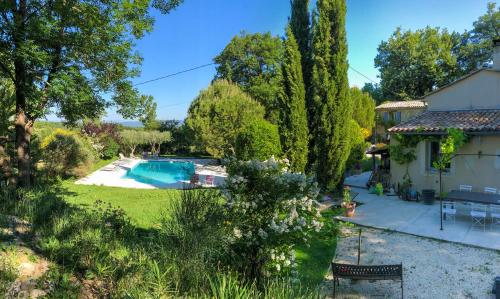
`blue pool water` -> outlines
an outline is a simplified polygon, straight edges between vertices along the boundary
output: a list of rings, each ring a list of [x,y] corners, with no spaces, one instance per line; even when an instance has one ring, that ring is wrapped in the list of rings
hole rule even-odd
[[[150,184],[173,184],[182,181],[189,181],[191,177],[195,172],[195,167],[193,163],[187,162],[163,161],[148,161],[146,162],[141,162],[127,172],[124,176],[124,178],[133,179],[140,182]]]

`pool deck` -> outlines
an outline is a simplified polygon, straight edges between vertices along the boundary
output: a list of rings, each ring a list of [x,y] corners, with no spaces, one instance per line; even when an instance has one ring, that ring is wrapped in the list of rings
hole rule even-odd
[[[221,185],[224,181],[227,175],[223,167],[217,165],[216,161],[212,159],[161,159],[147,160],[141,159],[125,158],[114,162],[101,168],[88,176],[76,181],[76,184],[105,186],[116,187],[142,189],[180,189],[185,188],[189,185],[189,181],[181,181],[171,184],[162,184],[158,183],[150,184],[141,182],[128,178],[123,178],[127,171],[135,166],[139,163],[149,161],[166,161],[187,162],[191,162],[195,164],[195,173],[199,175],[201,184],[205,181],[206,176],[210,175],[214,176],[214,182],[215,186]]]

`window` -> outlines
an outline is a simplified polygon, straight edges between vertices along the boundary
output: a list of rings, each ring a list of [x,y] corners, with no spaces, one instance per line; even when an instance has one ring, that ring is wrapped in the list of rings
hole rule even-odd
[[[390,121],[389,120],[390,118],[389,113],[390,112],[384,112],[383,114],[383,118],[384,122]]]
[[[402,121],[401,120],[401,113],[402,112],[398,111],[394,113],[394,120],[398,122]]]
[[[433,171],[437,171],[437,170],[434,166],[434,162],[435,162],[439,161],[440,155],[440,143],[436,141],[431,141],[433,142],[429,142],[428,169]],[[445,172],[448,172],[451,166],[450,162],[446,166]]]

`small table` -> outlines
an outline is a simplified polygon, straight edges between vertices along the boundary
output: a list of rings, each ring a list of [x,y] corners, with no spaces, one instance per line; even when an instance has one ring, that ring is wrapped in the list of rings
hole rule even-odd
[[[487,193],[477,192],[471,192],[465,191],[453,190],[449,192],[445,199],[450,201],[467,202],[485,204],[489,204],[500,205],[500,194]]]

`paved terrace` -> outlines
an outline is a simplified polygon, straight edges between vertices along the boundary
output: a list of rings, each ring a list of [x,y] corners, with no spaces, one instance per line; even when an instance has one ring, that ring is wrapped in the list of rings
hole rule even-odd
[[[471,220],[466,207],[458,208],[458,214],[455,222],[451,221],[444,221],[444,230],[440,231],[440,210],[439,201],[436,201],[434,205],[426,205],[421,202],[412,202],[404,201],[395,196],[378,196],[373,194],[369,194],[368,190],[360,188],[353,188],[352,190],[360,194],[354,199],[363,204],[356,208],[356,214],[353,218],[339,217],[339,219],[357,224],[363,226],[390,230],[425,237],[471,245],[489,249],[500,250],[500,226],[490,228],[489,221],[484,232],[482,228],[475,227],[471,228]]]

